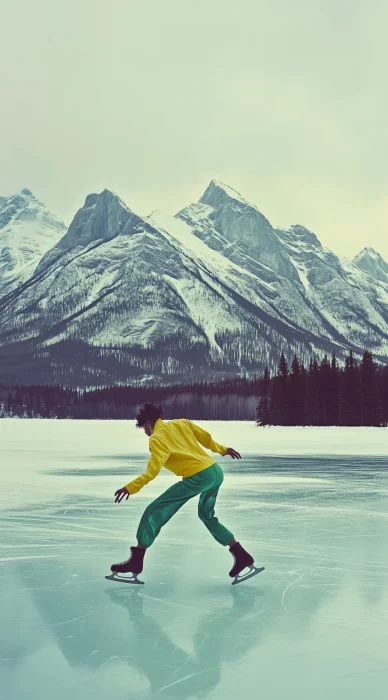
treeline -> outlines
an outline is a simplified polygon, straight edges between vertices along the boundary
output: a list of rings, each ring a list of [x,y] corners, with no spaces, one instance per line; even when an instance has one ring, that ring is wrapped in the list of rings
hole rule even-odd
[[[183,417],[206,420],[256,420],[258,425],[301,425],[388,426],[388,366],[377,365],[370,351],[366,350],[359,364],[350,351],[341,369],[334,354],[328,359],[327,355],[318,363],[318,359],[311,359],[307,369],[295,354],[290,368],[283,352],[280,358],[275,376],[271,377],[267,367],[260,378],[250,379],[240,378],[170,385],[146,386],[141,385],[115,386],[92,390],[67,388],[63,386],[0,385],[0,417],[79,419],[134,419],[139,406],[146,402],[163,403],[165,419]]]
[[[0,385],[0,417],[41,418],[108,419],[134,419],[139,406],[146,402],[163,403],[164,414],[167,419],[182,417],[207,420],[254,420],[259,388],[259,379],[250,380],[237,378],[215,382],[203,382],[188,384],[149,386],[117,386],[93,390],[78,390],[68,389],[60,386]]]
[[[75,389],[82,388],[143,384],[148,386],[188,384],[197,384],[205,378],[208,383],[239,377],[255,378],[261,375],[266,365],[270,371],[275,373],[279,357],[277,349],[287,345],[287,355],[290,361],[294,353],[307,365],[312,352],[310,344],[296,335],[291,329],[286,336],[258,320],[255,327],[245,327],[231,331],[216,332],[212,345],[201,328],[192,323],[171,333],[151,338],[146,344],[94,343],[87,342],[81,337],[93,337],[99,328],[96,324],[99,317],[94,317],[93,324],[89,325],[88,317],[83,320],[82,333],[79,327],[75,337],[67,337],[57,342],[48,342],[43,328],[38,338],[34,336],[33,330],[21,319],[14,321],[19,324],[17,334],[7,333],[0,328],[0,383],[26,385],[64,386]],[[66,326],[60,323],[56,328],[56,332],[66,334]],[[22,333],[30,338],[19,342],[15,339]]]
[[[315,359],[311,359],[307,369],[295,354],[290,369],[283,352],[279,361],[276,376],[271,378],[267,367],[260,381],[257,421],[258,425],[306,425],[327,426],[331,425],[348,426],[386,426],[388,422],[388,366],[379,365],[374,361],[372,353],[365,350],[360,364],[354,357],[352,351],[346,356],[344,367],[340,369],[334,353],[329,361],[326,354],[320,363]]]

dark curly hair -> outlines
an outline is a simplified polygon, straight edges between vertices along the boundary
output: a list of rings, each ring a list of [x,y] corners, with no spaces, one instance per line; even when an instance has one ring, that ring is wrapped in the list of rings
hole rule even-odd
[[[136,427],[138,428],[143,427],[146,422],[150,422],[153,426],[157,420],[163,416],[163,410],[161,405],[156,406],[156,405],[149,403],[145,403],[139,410],[136,416]]]

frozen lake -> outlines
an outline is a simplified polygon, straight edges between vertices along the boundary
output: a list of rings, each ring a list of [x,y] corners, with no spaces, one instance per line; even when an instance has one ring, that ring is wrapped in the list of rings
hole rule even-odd
[[[266,570],[251,580],[233,587],[228,572],[233,562],[230,552],[215,542],[197,517],[195,498],[168,523],[146,555],[141,587],[106,581],[111,563],[126,559],[142,512],[147,504],[177,479],[164,471],[140,493],[115,505],[114,492],[145,469],[149,439],[130,422],[0,420],[0,507],[1,511],[0,590],[0,698],[6,700],[85,700],[107,700],[115,695],[123,700],[265,698],[272,700],[360,700],[385,698],[388,686],[388,435],[387,429],[283,428],[258,429],[251,423],[200,423],[219,441],[242,452],[242,461],[218,457],[226,475],[218,500],[217,515]]]

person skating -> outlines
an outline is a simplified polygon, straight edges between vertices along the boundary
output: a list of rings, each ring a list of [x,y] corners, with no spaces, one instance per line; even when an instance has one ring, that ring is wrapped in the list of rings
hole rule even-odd
[[[226,447],[215,442],[209,433],[188,419],[177,419],[166,422],[162,419],[162,407],[147,403],[139,410],[136,419],[136,427],[143,428],[149,439],[149,446],[151,454],[145,473],[115,492],[115,502],[119,503],[137,492],[158,475],[163,466],[182,478],[147,506],[141,518],[137,532],[137,546],[130,547],[131,555],[126,561],[110,566],[113,574],[131,573],[135,575],[131,582],[138,583],[137,576],[142,572],[145,552],[153,543],[161,529],[188,500],[200,494],[198,512],[199,517],[217,542],[224,546],[228,546],[234,558],[234,565],[228,575],[236,580],[238,576],[247,566],[256,573],[260,571],[253,566],[255,560],[236,540],[232,532],[219,522],[214,512],[217,495],[224,478],[223,471],[215,459],[205,452],[200,445],[223,456],[229,455],[234,459],[240,459],[241,455],[234,449]]]

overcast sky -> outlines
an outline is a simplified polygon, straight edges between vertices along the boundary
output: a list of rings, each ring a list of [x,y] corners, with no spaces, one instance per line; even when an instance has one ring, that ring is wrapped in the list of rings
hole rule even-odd
[[[302,224],[316,232],[322,243],[340,254],[353,255],[366,246],[374,246],[388,261],[388,111],[387,50],[388,3],[384,0],[111,0],[21,0],[0,5],[0,196],[28,187],[68,224],[88,193],[108,188],[117,192],[136,213],[146,214],[157,208],[171,214],[199,198],[212,177],[226,182],[254,203],[274,225]]]

